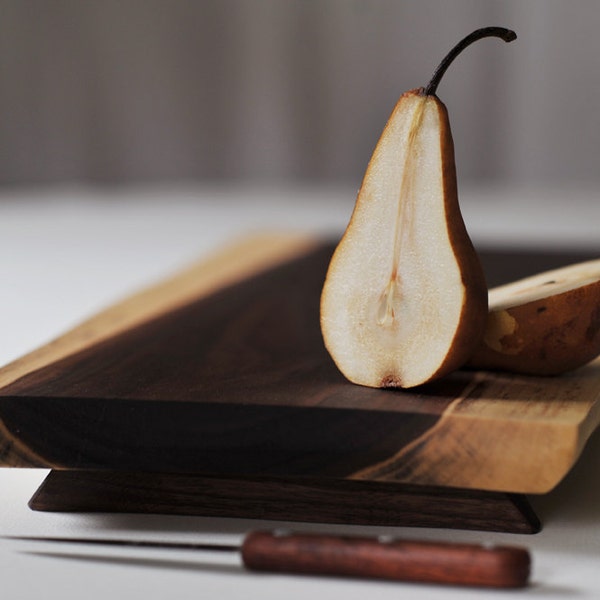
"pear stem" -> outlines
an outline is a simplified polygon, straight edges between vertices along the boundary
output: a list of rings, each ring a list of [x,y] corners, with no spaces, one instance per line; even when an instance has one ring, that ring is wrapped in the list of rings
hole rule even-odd
[[[463,39],[452,48],[436,69],[430,81],[422,93],[428,96],[435,95],[441,79],[450,65],[454,60],[463,50],[476,41],[486,37],[496,37],[500,38],[506,42],[510,42],[516,39],[517,35],[514,31],[500,27],[486,27],[474,31]]]

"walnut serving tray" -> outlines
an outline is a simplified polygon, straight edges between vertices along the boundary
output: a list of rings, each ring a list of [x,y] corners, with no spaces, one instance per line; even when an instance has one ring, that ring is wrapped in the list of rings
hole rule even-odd
[[[435,383],[408,391],[370,389],[347,383],[330,359],[321,340],[318,315],[320,291],[333,246],[311,238],[274,234],[244,239],[175,277],[118,304],[0,371],[0,465],[18,467],[50,467],[54,470],[31,504],[42,510],[133,510],[314,520],[459,526],[520,531],[536,530],[535,518],[519,494],[547,493],[568,473],[600,420],[600,361],[561,377],[539,378],[463,370]],[[483,253],[484,263],[491,285],[587,257]],[[510,512],[493,520],[478,513],[488,502]]]

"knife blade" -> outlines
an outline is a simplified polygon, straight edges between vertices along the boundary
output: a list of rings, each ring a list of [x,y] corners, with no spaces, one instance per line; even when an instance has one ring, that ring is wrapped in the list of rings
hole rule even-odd
[[[517,546],[500,546],[396,539],[388,536],[373,538],[276,531],[253,531],[244,538],[242,545],[228,544],[185,542],[170,542],[105,538],[18,536],[6,536],[4,538],[23,541],[197,551],[240,552],[244,566],[252,571],[313,575],[328,575],[466,586],[501,588],[519,588],[527,585],[531,568],[531,558],[527,549]]]

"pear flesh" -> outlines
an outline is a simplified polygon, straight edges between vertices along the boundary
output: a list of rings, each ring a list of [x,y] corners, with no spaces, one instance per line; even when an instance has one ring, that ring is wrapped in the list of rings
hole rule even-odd
[[[441,376],[461,366],[472,354],[482,335],[487,313],[487,289],[479,261],[466,231],[458,203],[453,145],[446,108],[436,96],[414,90],[404,94],[397,103],[369,163],[350,222],[331,260],[321,298],[321,327],[326,347],[341,372],[353,383],[374,387],[412,387]]]
[[[475,368],[494,369],[534,375],[556,375],[586,364],[600,354],[600,258],[549,271],[508,284],[491,289],[489,293],[489,313],[482,342],[468,364]]]

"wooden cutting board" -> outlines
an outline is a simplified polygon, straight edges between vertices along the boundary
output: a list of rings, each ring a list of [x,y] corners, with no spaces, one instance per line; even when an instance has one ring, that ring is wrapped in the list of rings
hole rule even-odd
[[[87,321],[60,338],[0,370],[0,464],[5,466],[133,472],[192,473],[218,477],[277,477],[432,486],[521,493],[546,493],[569,472],[599,421],[600,361],[561,377],[539,378],[487,372],[461,371],[434,383],[409,391],[371,389],[350,384],[340,375],[324,348],[319,329],[319,296],[333,245],[301,236],[274,234],[245,238],[171,279],[126,300]],[[588,257],[581,255],[482,253],[490,285]]]

